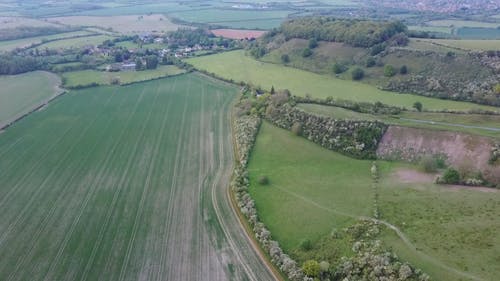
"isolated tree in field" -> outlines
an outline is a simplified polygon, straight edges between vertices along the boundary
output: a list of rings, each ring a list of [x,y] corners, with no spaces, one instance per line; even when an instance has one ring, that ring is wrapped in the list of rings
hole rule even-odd
[[[364,71],[360,68],[357,68],[353,70],[351,74],[353,80],[359,80],[363,79],[364,75]]]
[[[150,55],[146,57],[146,69],[156,69],[158,65],[158,57],[155,55]]]
[[[384,76],[389,77],[395,76],[396,72],[393,66],[391,65],[385,65],[384,70]]]
[[[316,278],[314,277],[319,277],[320,269],[320,265],[317,261],[313,260],[309,260],[304,263],[302,268],[304,273],[305,274],[310,277]]]
[[[376,65],[376,61],[373,57],[369,57],[366,61],[366,67],[372,67]]]
[[[292,133],[297,136],[300,136],[302,133],[302,124],[298,122],[296,122],[292,125],[291,129]]]
[[[404,65],[400,67],[399,73],[403,75],[407,74],[408,73],[408,69],[406,65]]]
[[[281,56],[281,61],[286,64],[287,63],[291,62],[290,61],[289,55],[288,54],[284,54],[282,55]]]
[[[414,108],[419,112],[421,112],[423,108],[423,107],[422,103],[417,101],[417,103],[416,101],[413,105],[413,109]]]
[[[336,74],[338,74],[343,73],[346,69],[347,68],[343,65],[339,63],[335,63],[332,67],[332,71]]]
[[[312,55],[312,52],[310,48],[305,48],[302,52],[302,57],[308,57]]]
[[[273,87],[272,85],[270,92],[271,95],[274,95],[275,93],[274,85]]]
[[[270,182],[268,177],[266,176],[261,176],[260,178],[259,176],[258,183],[261,185],[268,185],[269,183]]]
[[[315,38],[311,38],[309,41],[309,44],[308,45],[310,49],[313,49],[317,47],[318,45],[318,43],[316,39]]]

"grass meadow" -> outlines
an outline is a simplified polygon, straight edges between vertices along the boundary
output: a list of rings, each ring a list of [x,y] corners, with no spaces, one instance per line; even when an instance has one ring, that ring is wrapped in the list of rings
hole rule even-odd
[[[322,98],[330,97],[355,101],[376,102],[403,107],[411,108],[414,102],[419,101],[429,110],[440,110],[444,109],[463,110],[478,109],[497,110],[497,108],[469,103],[438,99],[408,94],[401,94],[379,90],[375,86],[336,78],[330,75],[322,75],[276,64],[260,62],[248,56],[242,51],[233,51],[219,54],[188,59],[186,61],[199,69],[210,72],[227,79],[232,79],[237,82],[244,81],[269,90],[273,86],[277,89],[289,89],[293,95],[302,96],[308,94],[313,97]]]
[[[87,70],[68,72],[63,73],[62,75],[64,82],[64,86],[69,87],[83,86],[90,85],[94,83],[101,85],[111,85],[114,78],[118,78],[121,84],[129,84],[135,82],[145,81],[158,78],[180,74],[186,71],[175,66],[168,66],[160,65],[157,69],[140,71],[128,71],[112,72],[92,70]]]
[[[232,102],[237,92],[237,88],[194,74],[189,74],[123,87],[99,87],[71,92],[52,103],[44,110],[31,115],[11,127],[0,136],[0,250],[2,257],[0,280],[179,280],[248,280],[240,259],[248,260],[247,266],[258,280],[271,280],[264,266],[257,258],[248,258],[253,252],[250,246],[242,247],[240,255],[234,255],[235,241],[220,230],[220,219],[231,214],[234,218],[229,227],[239,233],[238,243],[248,242],[237,225],[235,216],[228,205],[222,209],[221,202],[227,198],[227,190],[233,160],[231,144],[229,114]]]
[[[2,127],[6,124],[27,113],[60,92],[59,87],[61,83],[61,79],[56,75],[48,72],[38,71],[18,75],[6,76],[7,75],[0,76],[0,127]]]
[[[378,120],[388,124],[410,127],[431,129],[453,131],[462,132],[496,138],[500,139],[500,115],[467,114],[437,113],[425,112],[407,111],[395,116],[385,115],[377,115],[361,113],[345,109],[339,107],[311,104],[298,104],[297,106],[304,111],[337,119],[358,120]],[[404,119],[422,120],[429,123],[423,123]]]
[[[330,234],[334,229],[341,233],[343,228],[351,224],[360,216],[371,216],[373,212],[373,191],[371,187],[370,161],[353,159],[325,149],[305,139],[264,122],[259,133],[249,165],[251,187],[250,192],[255,201],[259,216],[286,251],[302,262],[311,258],[333,262],[341,256],[351,254],[351,242],[344,239],[331,239]],[[407,245],[391,230],[386,227],[381,236],[386,246],[393,249],[397,255],[423,269],[435,280],[467,280],[462,273],[490,280],[500,273],[500,268],[495,261],[498,257],[500,237],[494,234],[500,230],[500,222],[496,219],[500,213],[500,192],[487,192],[446,187],[430,183],[406,182],[394,175],[400,170],[416,170],[415,166],[394,162],[377,161],[382,175],[379,187],[379,206],[382,220],[401,229],[412,245]],[[313,250],[303,251],[299,246],[304,239],[309,239],[313,244]],[[262,176],[268,176],[270,185],[260,185],[257,181]]]

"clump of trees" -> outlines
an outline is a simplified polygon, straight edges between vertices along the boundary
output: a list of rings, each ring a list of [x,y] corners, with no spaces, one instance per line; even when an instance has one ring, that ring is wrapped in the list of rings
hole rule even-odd
[[[384,68],[384,76],[389,77],[391,77],[395,75],[396,74],[396,70],[395,69],[392,65],[385,65]]]
[[[358,67],[354,69],[351,73],[352,80],[360,80],[364,78],[364,73],[363,69],[360,68]]]

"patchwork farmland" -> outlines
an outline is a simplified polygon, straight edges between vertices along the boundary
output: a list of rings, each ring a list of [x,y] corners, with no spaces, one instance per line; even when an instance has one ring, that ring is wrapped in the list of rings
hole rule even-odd
[[[197,74],[189,74],[123,87],[101,87],[71,92],[52,103],[44,110],[31,115],[16,124],[0,135],[0,250],[2,257],[0,280],[271,280],[272,276],[253,250],[227,200],[227,186],[233,163],[229,116],[230,108],[236,93],[236,88],[207,79]]]

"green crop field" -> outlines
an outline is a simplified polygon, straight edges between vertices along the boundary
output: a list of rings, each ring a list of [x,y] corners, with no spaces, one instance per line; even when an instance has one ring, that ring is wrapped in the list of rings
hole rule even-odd
[[[68,25],[79,26],[90,26],[108,29],[108,28],[121,33],[140,33],[156,31],[163,32],[176,30],[181,26],[171,23],[165,16],[156,14],[150,15],[136,15],[114,16],[74,16],[51,18],[51,21]]]
[[[233,51],[219,54],[188,59],[186,61],[198,68],[228,79],[249,82],[269,90],[273,86],[277,89],[289,89],[293,95],[304,96],[309,93],[312,97],[324,98],[329,97],[358,101],[373,102],[379,101],[386,104],[411,108],[414,102],[419,101],[427,108],[432,110],[447,109],[462,110],[477,109],[498,110],[494,107],[479,105],[470,103],[445,100],[407,94],[401,94],[379,90],[375,86],[348,80],[338,79],[329,75],[321,75],[285,66],[257,61],[245,55],[243,51]]]
[[[200,23],[213,24],[225,26],[232,28],[242,28],[251,29],[255,28],[262,29],[268,29],[279,26],[279,24],[293,11],[272,11],[250,10],[238,10],[208,9],[199,10],[181,11],[169,14],[169,16],[183,20],[181,21]]]
[[[52,73],[40,71],[37,71],[18,75],[8,76],[0,76],[0,128],[40,105],[61,91],[59,88],[61,81],[59,77]]]
[[[70,72],[66,72],[62,74],[65,82],[63,86],[69,87],[84,86],[96,83],[100,85],[110,85],[113,78],[118,78],[121,84],[128,84],[134,82],[144,81],[184,73],[185,71],[175,66],[168,66],[160,65],[157,69],[140,71],[131,71],[111,72],[91,70],[86,70]]]
[[[498,23],[492,23],[475,21],[455,20],[433,20],[435,21],[431,21],[427,22],[428,25],[433,26],[454,27],[470,27],[489,28],[497,28],[500,24]]]
[[[360,113],[338,107],[312,104],[298,104],[297,106],[304,111],[337,119],[360,120],[378,120],[388,124],[410,127],[443,130],[462,132],[490,137],[494,137],[500,139],[500,115],[466,114],[439,113],[423,112],[403,112],[397,116],[379,115]],[[424,123],[415,120],[421,120],[426,122]]]
[[[19,48],[28,47],[32,44],[38,44],[46,40],[55,40],[69,38],[77,36],[88,35],[92,32],[84,31],[76,31],[74,32],[69,32],[50,35],[45,36],[41,36],[12,40],[4,41],[0,41],[0,51],[10,51]]]
[[[429,26],[425,25],[427,26],[408,26],[408,29],[411,30],[420,31],[435,32],[440,33],[451,34],[453,29],[451,27],[443,26]]]
[[[61,49],[70,48],[75,48],[87,46],[96,46],[100,44],[106,40],[113,39],[114,37],[107,35],[96,35],[94,36],[88,36],[76,38],[63,39],[46,43],[39,46],[37,48]]]
[[[12,126],[0,136],[0,251],[2,255],[0,266],[0,280],[250,280],[268,280],[272,278],[247,241],[227,200],[227,190],[233,162],[230,132],[229,112],[237,89],[197,74],[190,74],[122,87],[101,87],[71,92],[52,103],[44,110],[33,114]]]
[[[370,174],[371,161],[352,159],[322,148],[306,139],[294,136],[291,132],[263,123],[249,165],[251,191],[260,217],[283,248],[302,263],[309,258],[337,260],[341,255],[349,255],[351,251],[348,241],[329,238],[333,229],[340,231],[360,216],[371,216],[373,211],[373,193]],[[404,259],[421,268],[436,280],[464,280],[464,274],[491,280],[500,273],[500,266],[494,261],[498,258],[500,238],[497,234],[500,229],[500,223],[497,218],[500,213],[500,192],[486,192],[472,189],[466,190],[427,183],[405,181],[396,175],[401,171],[416,171],[414,166],[392,162],[378,161],[381,174],[379,197],[379,206],[382,220],[386,223],[401,229],[403,235],[409,239],[408,245],[390,229],[385,229],[381,237],[384,243]],[[311,239],[314,248],[307,253],[298,248],[302,239]],[[268,176],[269,185],[259,185],[256,180],[262,176]]]

